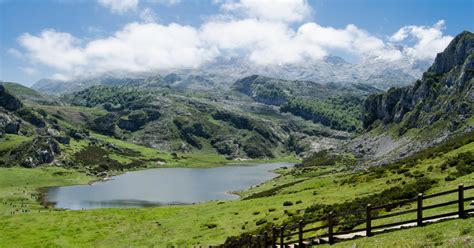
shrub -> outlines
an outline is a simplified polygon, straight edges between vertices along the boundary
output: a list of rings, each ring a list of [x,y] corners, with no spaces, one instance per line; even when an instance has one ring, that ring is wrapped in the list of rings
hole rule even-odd
[[[218,226],[216,225],[218,224],[211,223],[209,224],[205,224],[203,225],[209,229],[212,229]]]
[[[268,210],[269,212],[273,212],[277,209],[273,208],[269,208]]]
[[[452,174],[449,174],[449,175],[445,177],[445,181],[452,181],[456,180],[456,176]]]
[[[283,204],[283,206],[291,206],[294,204],[290,201],[285,201]]]
[[[300,200],[299,200],[295,202],[295,204],[299,204],[303,202]]]
[[[31,110],[32,109],[25,107],[23,107],[19,109],[18,108],[17,113],[18,115],[25,120],[29,122],[35,126],[40,128],[45,127],[46,123],[43,121],[42,117],[37,114]]]
[[[258,226],[263,224],[267,222],[267,220],[265,219],[261,219],[257,221],[256,224]]]
[[[251,214],[256,215],[260,214],[260,212],[258,211],[256,211]]]
[[[41,116],[45,117],[49,114],[43,109],[37,109],[37,111]]]

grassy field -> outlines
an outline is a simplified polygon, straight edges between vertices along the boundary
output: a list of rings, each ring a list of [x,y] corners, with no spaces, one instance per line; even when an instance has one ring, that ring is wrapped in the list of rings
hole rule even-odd
[[[415,177],[421,173],[425,176],[437,180],[437,183],[425,193],[433,193],[455,188],[459,183],[474,184],[474,174],[464,175],[449,181],[445,180],[447,174],[456,170],[454,167],[442,170],[442,165],[451,158],[463,153],[474,151],[474,143],[469,143],[453,150],[439,153],[428,158],[419,159],[412,165],[402,165],[407,170],[400,173],[394,170],[372,170],[353,172],[343,165],[313,167],[303,171],[280,170],[281,176],[240,193],[243,198],[253,198],[248,200],[214,201],[186,206],[170,206],[140,209],[104,209],[77,211],[67,211],[42,208],[35,199],[37,188],[54,185],[65,185],[83,183],[93,179],[73,171],[55,167],[46,167],[35,169],[22,169],[18,168],[0,169],[0,215],[0,247],[8,247],[14,245],[23,247],[38,246],[49,246],[75,247],[92,246],[101,247],[148,246],[165,247],[171,245],[202,245],[219,244],[225,241],[226,237],[257,230],[263,226],[273,224],[278,225],[291,218],[300,215],[309,207],[315,204],[329,204],[342,203],[374,194],[393,187],[416,182]],[[350,241],[338,244],[338,246],[347,247],[355,243],[360,247],[391,246],[419,247],[425,244],[458,247],[462,247],[465,241],[472,245],[474,223],[472,219],[451,221],[403,231],[377,235],[373,238]],[[207,155],[189,157],[185,166],[198,162],[204,164],[207,160],[200,160],[200,156],[210,159]],[[114,140],[115,144],[141,150],[140,147]],[[144,156],[165,155],[155,154],[153,150],[143,150]],[[444,201],[453,196],[448,196],[436,200]],[[262,195],[259,197],[249,197],[257,193]],[[291,202],[292,205],[284,206],[284,202]],[[396,240],[405,240],[402,245]],[[412,218],[408,215],[398,218]],[[472,191],[466,197],[474,195]]]
[[[24,142],[28,141],[32,139],[31,137],[17,135],[11,134],[5,134],[5,136],[1,138],[0,139],[0,151],[6,150],[19,145]]]
[[[361,238],[349,241],[340,242],[333,245],[324,245],[320,247],[356,247],[360,248],[369,247],[434,247],[458,247],[469,248],[474,246],[474,219],[469,219],[467,220],[453,220],[427,225],[423,227],[400,230],[379,234],[369,238]]]

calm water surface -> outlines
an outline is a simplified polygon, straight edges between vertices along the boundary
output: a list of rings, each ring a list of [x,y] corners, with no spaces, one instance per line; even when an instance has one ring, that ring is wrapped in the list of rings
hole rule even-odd
[[[239,191],[271,179],[277,176],[272,170],[286,166],[293,166],[294,163],[271,163],[255,165],[236,165],[214,168],[161,168],[130,172],[115,177],[109,181],[95,183],[91,185],[81,185],[49,188],[46,193],[46,200],[59,208],[73,209],[110,208],[141,207],[175,204],[188,204],[212,200],[235,199],[239,197],[228,192]]]

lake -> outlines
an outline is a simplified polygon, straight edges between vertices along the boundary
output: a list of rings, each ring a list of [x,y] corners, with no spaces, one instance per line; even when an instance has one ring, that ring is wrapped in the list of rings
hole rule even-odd
[[[48,188],[45,193],[46,202],[53,204],[58,208],[77,210],[82,209],[105,208],[130,208],[177,204],[189,204],[213,200],[222,200],[237,199],[238,196],[229,192],[240,191],[274,178],[278,175],[272,171],[277,168],[294,166],[294,163],[280,162],[254,165],[230,165],[214,168],[161,168],[130,172],[114,177],[108,181],[94,183],[90,185],[80,185]]]

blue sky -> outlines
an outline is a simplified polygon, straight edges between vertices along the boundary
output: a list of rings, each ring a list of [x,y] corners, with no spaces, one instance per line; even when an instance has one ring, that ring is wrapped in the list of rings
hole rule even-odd
[[[447,44],[452,37],[464,30],[474,31],[474,0],[356,0],[350,1],[330,0],[275,0],[278,4],[264,0],[221,1],[185,0],[0,0],[0,80],[18,82],[29,85],[44,77],[69,78],[80,75],[118,71],[140,72],[153,70],[197,67],[223,56],[242,56],[257,64],[299,63],[308,59],[319,59],[330,54],[342,55],[349,60],[356,58],[377,57],[388,59],[432,60],[437,52]],[[401,52],[393,47],[405,47]]]

